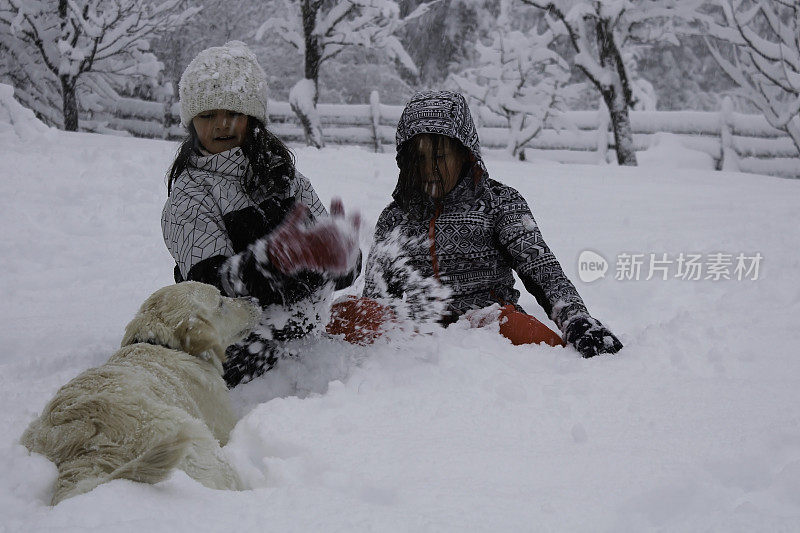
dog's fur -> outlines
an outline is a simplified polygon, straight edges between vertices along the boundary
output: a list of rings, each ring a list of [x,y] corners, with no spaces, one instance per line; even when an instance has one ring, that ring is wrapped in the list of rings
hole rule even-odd
[[[243,489],[237,474],[224,459],[220,446],[225,444],[236,421],[222,376],[225,348],[243,338],[259,321],[261,308],[250,300],[223,297],[213,286],[195,282],[185,282],[160,289],[147,299],[127,328],[119,350],[102,366],[85,371],[60,389],[47,405],[39,418],[31,423],[20,440],[30,451],[43,454],[57,465],[58,475],[51,504],[91,490],[102,483],[119,477],[152,484],[164,479],[173,468],[179,468],[206,486],[217,489]]]

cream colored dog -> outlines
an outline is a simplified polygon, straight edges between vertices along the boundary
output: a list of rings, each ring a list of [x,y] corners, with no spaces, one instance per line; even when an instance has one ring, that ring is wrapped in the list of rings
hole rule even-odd
[[[66,498],[90,491],[101,484],[119,477],[152,484],[164,479],[173,468],[179,468],[204,485],[217,489],[242,489],[240,479],[224,458],[220,446],[225,444],[236,421],[222,376],[225,348],[243,338],[259,321],[261,308],[249,300],[223,297],[215,287],[197,282],[185,282],[160,289],[148,298],[128,325],[119,350],[102,366],[85,371],[60,389],[37,420],[33,421],[20,440],[30,451],[43,454],[57,465],[58,474],[51,506]]]

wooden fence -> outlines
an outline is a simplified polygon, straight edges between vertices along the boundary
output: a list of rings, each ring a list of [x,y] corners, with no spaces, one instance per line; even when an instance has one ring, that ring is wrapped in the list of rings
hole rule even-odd
[[[800,155],[789,137],[769,125],[764,117],[733,112],[730,100],[726,100],[719,112],[685,111],[632,111],[631,116],[635,149],[641,151],[650,148],[656,135],[661,132],[675,134],[684,146],[707,153],[714,161],[717,169],[734,170],[796,178],[800,178]],[[527,145],[526,155],[560,162],[593,164],[613,160],[613,141],[607,111],[571,111],[566,114],[573,127],[560,130],[546,129]],[[393,150],[396,125],[402,111],[402,106],[380,104],[377,92],[373,92],[369,104],[318,104],[326,144],[362,145],[376,151]],[[186,134],[180,125],[178,103],[168,104],[121,98],[114,107],[103,112],[84,113],[80,126],[83,130],[177,140]],[[287,142],[293,144],[304,142],[303,130],[287,102],[269,101],[270,130]],[[505,148],[508,131],[505,122],[500,116],[475,116],[482,147],[489,150]]]

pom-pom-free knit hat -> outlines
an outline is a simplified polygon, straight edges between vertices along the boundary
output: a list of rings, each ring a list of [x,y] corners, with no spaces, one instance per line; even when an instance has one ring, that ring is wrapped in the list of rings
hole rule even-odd
[[[258,63],[256,57],[242,41],[231,41],[222,46],[207,48],[199,53],[190,63],[182,74],[179,84],[181,124],[186,127],[196,115],[204,111],[222,109],[239,112],[256,118],[266,125],[267,119],[267,81],[265,72]]]

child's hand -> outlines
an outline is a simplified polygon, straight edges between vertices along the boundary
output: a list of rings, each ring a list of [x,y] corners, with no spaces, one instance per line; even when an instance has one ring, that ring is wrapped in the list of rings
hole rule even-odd
[[[360,222],[360,216],[357,212],[345,221],[344,208],[340,199],[334,198],[331,204],[331,217],[322,220],[310,227],[305,226],[304,221],[309,213],[305,206],[299,205],[291,212],[277,229],[269,235],[268,253],[271,263],[283,273],[290,275],[302,270],[309,270],[319,272],[326,272],[336,275],[344,275],[352,268],[358,255],[358,237]]]
[[[575,349],[585,358],[589,358],[599,354],[608,353],[610,354],[618,352],[623,346],[619,339],[597,320],[589,316],[578,317],[569,322],[566,327],[564,333],[565,340],[574,345]]]

